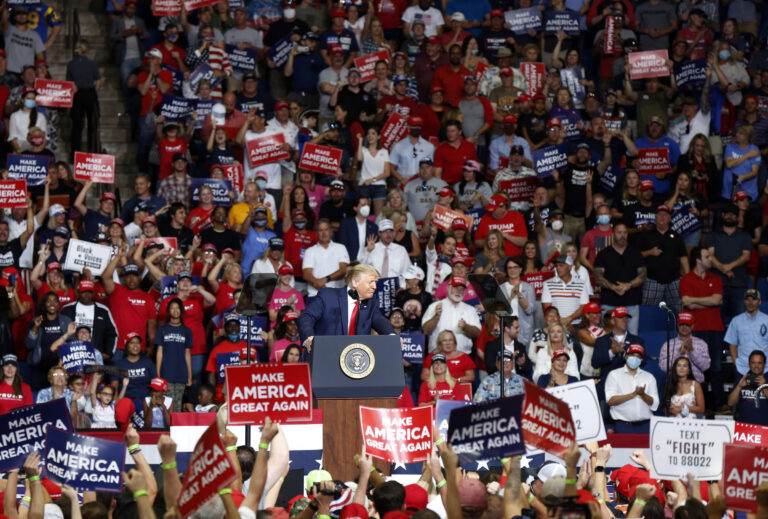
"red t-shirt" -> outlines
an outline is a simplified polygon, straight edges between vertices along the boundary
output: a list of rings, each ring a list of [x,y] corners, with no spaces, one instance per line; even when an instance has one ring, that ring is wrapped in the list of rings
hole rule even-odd
[[[233,287],[228,283],[221,282],[216,293],[216,300],[214,308],[214,314],[220,314],[234,305],[233,293],[238,289]]]
[[[527,230],[523,216],[517,211],[508,210],[505,216],[501,220],[496,220],[491,213],[485,214],[481,219],[475,235],[475,240],[480,240],[484,239],[490,230],[496,229],[507,235],[522,237],[527,237]],[[505,256],[512,257],[518,256],[522,253],[522,249],[505,238],[504,243]]]
[[[172,158],[175,153],[181,153],[186,154],[187,150],[187,146],[185,140],[180,137],[176,137],[172,142],[169,138],[164,138],[157,144],[158,148],[160,164],[159,166],[158,179],[161,180],[169,176],[173,173],[173,169]]]
[[[30,310],[26,313],[20,316],[13,321],[12,328],[13,339],[15,344],[14,351],[20,361],[26,360],[28,351],[24,344],[30,322],[34,316],[34,299],[27,293],[22,284],[17,284],[17,292],[22,303],[28,302]]]
[[[125,339],[129,333],[138,333],[142,338],[146,338],[147,321],[151,319],[157,319],[157,313],[154,299],[148,294],[142,290],[131,291],[122,285],[116,284],[114,290],[109,299],[109,304],[115,323],[119,337],[117,343],[117,349],[123,350],[125,346]],[[142,340],[142,351],[146,346],[146,340]]]
[[[164,83],[173,86],[173,74],[167,70],[161,70],[158,74],[156,79],[152,81],[152,83],[146,94],[142,98],[141,110],[140,115],[142,116],[146,115],[149,111],[162,102],[162,95],[157,87],[156,80],[158,78]],[[142,71],[138,77],[138,84],[142,84],[146,81],[148,73],[147,71]],[[156,94],[155,101],[152,105],[152,95],[154,91]]]
[[[438,68],[435,72],[432,81],[431,87],[439,86],[443,88],[445,102],[451,104],[464,95],[464,77],[472,74],[468,68],[462,65],[457,72],[454,72],[449,63]]]
[[[151,47],[150,50],[157,49],[163,54],[162,63],[167,66],[175,69],[179,69],[179,65],[176,59],[172,55],[173,52],[177,52],[179,55],[181,61],[184,62],[186,53],[182,48],[176,45],[172,45],[171,49],[167,49],[164,43],[159,43]]]
[[[0,383],[0,415],[4,414],[16,408],[32,404],[34,403],[31,390],[29,385],[22,382],[22,395],[15,395],[14,393],[13,386],[4,381]]]
[[[59,298],[60,308],[72,302],[76,301],[76,296],[73,288],[67,288],[54,291]],[[41,286],[38,292],[38,306],[42,303],[43,296],[48,293],[52,291],[51,287],[45,282],[41,282]]]
[[[233,353],[239,353],[242,349],[247,347],[247,343],[241,340],[234,344],[228,340],[224,340],[214,347],[209,356],[205,369],[207,371],[216,374],[216,391],[215,402],[221,404],[225,399],[223,393],[223,380],[219,380],[218,373],[218,363],[217,354]]]
[[[401,17],[407,6],[406,0],[377,0],[375,3],[375,7],[376,15],[380,20],[384,29],[400,29],[402,25]]]
[[[462,353],[457,358],[447,359],[448,369],[451,375],[456,379],[460,378],[466,374],[466,371],[475,369],[475,364],[467,354]],[[432,358],[435,353],[431,353],[424,359],[423,368],[427,369],[431,367]],[[421,386],[425,385],[423,382]]]
[[[680,279],[679,290],[680,296],[699,297],[706,297],[716,294],[723,294],[722,280],[720,276],[706,270],[703,280],[692,270]],[[714,306],[701,309],[692,309],[686,308],[686,311],[693,314],[697,331],[723,331],[724,327],[719,307]]]
[[[452,185],[463,180],[463,166],[466,160],[478,160],[474,145],[465,139],[461,139],[461,143],[457,149],[446,141],[440,144],[436,149],[434,155],[434,166],[437,168],[442,168],[441,178],[447,183]]]
[[[199,235],[201,231],[210,227],[213,225],[211,218],[216,206],[212,206],[210,209],[206,209],[199,205],[190,211],[186,224],[193,232],[195,235]]]
[[[697,38],[699,31],[703,31],[704,35],[698,40],[692,51],[693,56],[689,59],[706,59],[707,49],[712,48],[713,40],[712,32],[705,28],[698,30],[696,30],[689,26],[678,31],[677,38],[679,40],[684,40],[689,47]]]
[[[412,115],[418,113],[418,102],[412,98],[405,96],[399,99],[394,95],[385,95],[377,102],[377,109],[385,110],[388,104],[391,110],[384,115],[387,117],[394,111],[404,116]]]
[[[612,241],[612,229],[610,228],[604,231],[596,227],[594,228],[589,230],[585,233],[580,246],[588,249],[587,258],[590,263],[593,265],[598,252],[611,245]]]
[[[301,278],[303,273],[302,268],[303,257],[306,250],[307,249],[318,242],[315,231],[309,231],[299,232],[292,226],[283,236],[285,247],[285,260],[290,263],[294,269],[294,276]]]
[[[422,404],[436,399],[455,400],[454,390],[449,385],[447,382],[437,382],[434,388],[430,388],[426,381],[421,384],[418,400],[418,404]]]
[[[191,355],[205,355],[207,351],[205,328],[203,324],[204,312],[204,300],[201,294],[191,293],[184,303],[183,323],[192,330],[193,336],[193,347],[191,351]],[[166,298],[161,303],[158,314],[158,318],[163,321],[168,321],[167,307],[169,302],[178,296],[174,295]]]

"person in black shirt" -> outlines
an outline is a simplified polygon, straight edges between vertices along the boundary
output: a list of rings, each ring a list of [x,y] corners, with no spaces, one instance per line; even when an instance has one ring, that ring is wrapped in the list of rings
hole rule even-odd
[[[636,243],[637,236],[641,233],[652,229],[655,218],[656,209],[661,202],[660,197],[655,194],[652,180],[647,179],[641,181],[639,186],[640,192],[639,202],[626,207],[623,213],[623,221],[627,226],[631,242]]]
[[[319,218],[330,220],[333,233],[337,232],[341,222],[344,218],[355,215],[354,206],[354,200],[345,198],[344,193],[344,185],[343,181],[337,179],[332,181],[330,185],[329,199],[322,202],[319,213]]]
[[[768,414],[765,410],[765,406],[768,401],[768,389],[764,389],[758,393],[757,388],[765,383],[766,379],[765,369],[766,365],[766,356],[761,350],[753,350],[749,357],[749,372],[742,377],[728,396],[728,405],[735,408],[739,421],[750,424],[768,426]]]
[[[527,356],[526,351],[527,346],[522,344],[517,341],[517,337],[520,330],[518,318],[514,316],[504,318],[504,350],[511,350],[512,348],[515,362],[515,372],[519,375],[530,380],[533,370],[533,364]],[[489,376],[498,371],[499,352],[502,347],[501,336],[487,343],[485,347],[484,356],[485,368]]]
[[[228,221],[227,208],[223,206],[219,206],[214,209],[211,218],[213,223],[212,227],[207,228],[201,232],[200,236],[202,244],[210,243],[216,246],[217,251],[221,251],[228,248],[238,252],[241,247],[241,234],[227,227]]]
[[[188,213],[186,208],[182,203],[172,203],[168,211],[168,219],[163,219],[157,223],[162,237],[173,237],[177,238],[177,243],[178,249],[185,253],[194,240],[195,236],[191,229],[185,226],[186,219]]]
[[[33,212],[31,201],[27,197],[27,226],[24,232],[18,237],[13,240],[9,240],[10,234],[9,224],[4,220],[0,220],[0,274],[5,267],[14,267],[18,270],[20,257],[33,231]]]
[[[655,305],[664,300],[678,314],[682,309],[682,303],[679,292],[679,283],[681,275],[687,274],[690,269],[686,250],[682,236],[673,231],[670,226],[671,212],[667,206],[659,205],[656,210],[654,229],[643,232],[639,237],[638,243],[642,255],[645,259],[648,274],[643,286],[643,292],[642,305]]]
[[[370,93],[363,90],[360,83],[360,73],[357,69],[353,68],[349,70],[347,78],[348,83],[339,90],[336,90],[329,100],[329,107],[334,108],[339,105],[348,109],[347,121],[366,121],[371,120],[376,115],[377,111],[376,101]]]

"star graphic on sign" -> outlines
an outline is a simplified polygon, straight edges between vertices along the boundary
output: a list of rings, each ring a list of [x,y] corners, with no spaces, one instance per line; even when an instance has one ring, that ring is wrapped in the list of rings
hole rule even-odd
[[[530,468],[530,465],[531,459],[524,455],[522,456],[521,457],[520,464],[520,468]]]
[[[488,464],[490,460],[477,460],[477,469],[478,471],[483,469],[488,470],[489,470]]]
[[[401,470],[406,470],[405,464],[400,462],[398,462],[394,464],[394,470],[403,469]]]
[[[321,459],[315,459],[315,463],[316,461],[318,464],[318,468],[321,469],[322,469],[323,465],[322,461],[322,457]]]

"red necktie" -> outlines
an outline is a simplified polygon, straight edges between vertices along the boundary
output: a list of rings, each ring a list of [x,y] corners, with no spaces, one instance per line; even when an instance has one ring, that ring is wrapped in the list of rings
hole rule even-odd
[[[355,335],[358,315],[359,309],[359,301],[355,301],[355,305],[352,312],[349,325],[348,335]]]

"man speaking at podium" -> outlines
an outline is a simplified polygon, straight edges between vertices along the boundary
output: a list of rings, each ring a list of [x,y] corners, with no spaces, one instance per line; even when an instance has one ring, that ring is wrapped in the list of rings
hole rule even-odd
[[[375,268],[367,264],[358,264],[348,270],[345,281],[347,286],[340,288],[321,288],[316,296],[309,298],[305,309],[299,317],[299,330],[305,348],[310,352],[314,336],[351,335],[370,335],[373,328],[379,335],[386,335],[395,333],[389,321],[383,314],[372,298],[375,292],[379,275]]]

